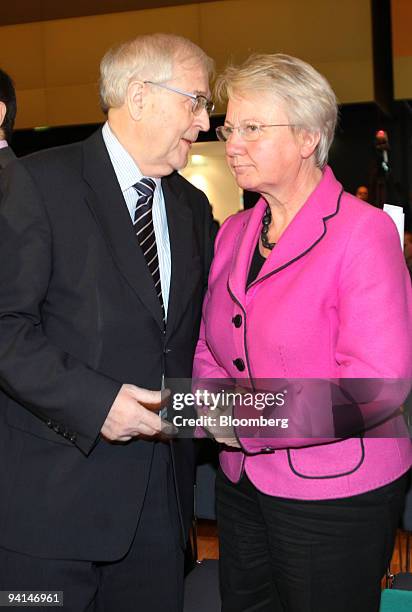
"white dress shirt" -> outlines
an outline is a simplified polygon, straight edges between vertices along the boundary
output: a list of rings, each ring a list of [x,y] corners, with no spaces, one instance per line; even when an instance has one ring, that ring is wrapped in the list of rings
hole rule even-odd
[[[102,129],[103,138],[123,195],[132,221],[133,223],[138,195],[133,185],[144,177],[135,161],[118,140],[106,122]],[[156,184],[153,200],[153,223],[157,246],[162,293],[166,318],[167,316],[170,289],[171,271],[171,253],[166,211],[160,178],[153,178]]]

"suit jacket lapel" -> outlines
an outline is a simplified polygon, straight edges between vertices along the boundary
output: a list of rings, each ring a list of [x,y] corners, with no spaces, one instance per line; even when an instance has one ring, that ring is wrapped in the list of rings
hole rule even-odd
[[[166,332],[166,336],[169,337],[173,330],[177,321],[177,316],[184,300],[185,291],[187,284],[187,277],[188,264],[192,255],[193,247],[192,242],[193,238],[192,215],[191,210],[185,201],[185,195],[180,191],[175,188],[174,174],[170,176],[162,179],[162,188],[166,207],[171,253],[171,281]]]
[[[120,271],[140,300],[152,314],[159,326],[163,328],[162,312],[148,267],[135,235],[128,210],[102,137],[100,129],[83,143],[84,156],[83,163],[84,177],[90,189],[86,197],[87,202],[98,223],[109,246],[113,257]]]
[[[6,147],[0,149],[0,169],[5,168],[7,164],[11,162],[12,160],[16,159],[16,157],[13,151],[9,146]]]

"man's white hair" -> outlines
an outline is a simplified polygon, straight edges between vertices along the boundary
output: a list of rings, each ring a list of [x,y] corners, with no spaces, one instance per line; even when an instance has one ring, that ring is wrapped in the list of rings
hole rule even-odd
[[[106,112],[111,108],[119,107],[124,103],[128,86],[132,80],[149,80],[157,82],[164,82],[172,78],[176,65],[189,61],[200,63],[204,66],[209,75],[213,72],[213,60],[207,56],[205,52],[193,42],[183,37],[172,34],[157,33],[140,36],[109,50],[104,56],[100,65],[100,98],[102,110]]]

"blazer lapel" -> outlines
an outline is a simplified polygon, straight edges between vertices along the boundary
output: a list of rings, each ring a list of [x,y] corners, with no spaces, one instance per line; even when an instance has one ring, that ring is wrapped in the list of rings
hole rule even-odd
[[[340,198],[343,191],[342,186],[335,178],[330,168],[326,167],[322,179],[303,206],[298,212],[285,231],[262,267],[258,276],[251,286],[263,281],[291,265],[311,251],[316,245],[327,233],[328,221],[339,212]],[[260,198],[251,213],[242,230],[236,240],[229,279],[229,289],[240,304],[245,305],[247,277],[254,251],[262,226],[262,218],[267,205],[264,199]]]
[[[245,220],[235,239],[231,268],[229,273],[228,284],[229,290],[239,304],[245,305],[246,286],[247,278],[253,255],[261,229],[261,222],[264,211],[266,208],[266,202],[261,197],[254,207],[248,219]]]
[[[335,178],[330,168],[326,167],[320,182],[308,198],[286,229],[264,264],[255,282],[261,281],[286,268],[306,255],[326,236],[328,227],[328,221],[339,213],[340,199],[343,189],[341,185]]]
[[[5,147],[0,149],[0,169],[2,169],[6,167],[8,163],[9,163],[15,159],[16,159],[16,157],[13,151],[9,146]]]
[[[170,177],[162,178],[162,188],[166,207],[171,253],[171,279],[166,332],[167,339],[175,327],[178,313],[182,306],[184,299],[187,286],[187,278],[188,264],[192,256],[193,248],[192,242],[193,238],[192,215],[191,210],[185,201],[185,194],[175,189],[174,178],[173,174]]]
[[[83,143],[84,157],[83,162],[84,178],[90,188],[86,197],[87,202],[100,227],[120,271],[139,299],[151,313],[162,330],[163,328],[162,311],[147,264],[137,242],[130,216],[102,137],[100,129]]]

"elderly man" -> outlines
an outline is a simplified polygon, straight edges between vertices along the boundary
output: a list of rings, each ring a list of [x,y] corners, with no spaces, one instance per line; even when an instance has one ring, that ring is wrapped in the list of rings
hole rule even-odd
[[[12,134],[17,110],[16,101],[16,96],[13,82],[10,76],[4,70],[0,69],[0,171],[12,160],[16,158],[9,144]]]
[[[201,131],[209,130],[210,95],[208,79],[213,62],[195,44],[178,36],[155,34],[137,38],[107,53],[101,64],[101,101],[108,118],[103,128],[85,142],[38,153],[10,165],[2,176],[4,195],[0,208],[0,259],[9,263],[0,269],[0,385],[3,391],[0,419],[0,591],[63,591],[64,611],[79,612],[95,610],[107,612],[176,612],[182,609],[183,540],[190,519],[193,465],[191,440],[166,441],[161,432],[160,391],[164,377],[189,377],[212,249],[212,220],[207,197],[175,172],[186,165],[191,146]]]

